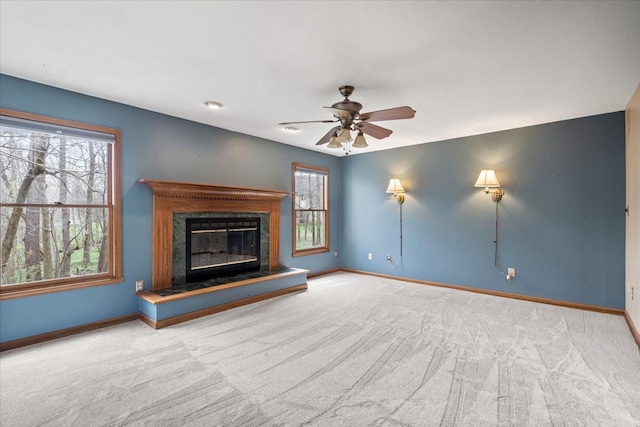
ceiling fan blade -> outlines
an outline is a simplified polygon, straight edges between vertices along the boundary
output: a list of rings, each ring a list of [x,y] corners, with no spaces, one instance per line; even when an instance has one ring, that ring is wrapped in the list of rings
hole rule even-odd
[[[382,139],[387,137],[391,135],[393,131],[367,122],[363,122],[357,125],[363,132],[373,137],[378,139]]]
[[[331,137],[335,135],[340,126],[336,126],[328,131],[316,144],[317,145],[322,145],[328,142]]]
[[[278,125],[289,125],[293,124],[312,123],[333,123],[338,121],[336,120],[315,120],[313,121],[304,121],[286,122],[278,123]]]
[[[374,121],[397,120],[400,119],[409,119],[415,117],[415,112],[412,108],[407,106],[402,106],[404,107],[399,107],[365,113],[360,114],[359,117],[361,120]]]
[[[346,110],[341,109],[332,107],[322,107],[330,111],[335,116],[341,118],[339,119],[344,119],[351,120],[352,117],[350,112]]]

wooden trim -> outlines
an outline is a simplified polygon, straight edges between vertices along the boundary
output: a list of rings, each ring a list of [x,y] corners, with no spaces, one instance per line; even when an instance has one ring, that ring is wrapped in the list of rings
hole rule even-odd
[[[639,348],[640,348],[640,334],[636,328],[628,312],[626,311],[625,310],[624,315],[624,316],[626,320],[629,327],[631,333],[635,341]]]
[[[115,133],[116,141],[110,153],[115,157],[109,163],[109,167],[114,169],[110,171],[113,178],[112,183],[113,187],[111,192],[109,193],[111,209],[109,235],[111,252],[109,262],[110,270],[115,277],[123,277],[122,244],[122,187],[121,183],[122,175],[122,134],[120,130],[116,128]]]
[[[109,210],[109,272],[70,278],[62,278],[12,285],[7,285],[0,287],[0,300],[25,297],[117,283],[122,282],[122,256],[121,243],[122,239],[121,186],[121,169],[122,133],[119,129],[98,125],[73,121],[3,108],[0,108],[0,115],[38,122],[86,130],[113,135],[115,141],[108,152],[109,189],[107,205],[89,205],[94,208],[103,208]],[[84,205],[68,205],[66,207],[78,207]]]
[[[298,269],[292,269],[292,271],[283,272],[260,277],[236,281],[231,283],[212,286],[187,292],[164,296],[161,296],[153,292],[139,292],[137,296],[154,305],[166,303],[178,300],[191,298],[195,296],[216,292],[227,289],[259,283],[277,278],[305,274],[308,270]]]
[[[86,288],[100,286],[122,283],[124,279],[123,277],[109,277],[105,278],[104,276],[93,278],[90,276],[69,279],[67,283],[57,283],[60,279],[55,282],[46,284],[42,282],[39,282],[20,285],[5,285],[0,291],[0,301],[18,298],[34,296]]]
[[[155,329],[157,329],[156,326],[156,321],[142,313],[139,313],[139,318],[142,322]]]
[[[199,183],[189,183],[146,179],[142,178],[137,181],[143,183],[150,187],[154,195],[164,197],[185,199],[194,198],[218,200],[235,200],[248,201],[253,200],[257,201],[272,200],[280,201],[286,197],[290,193],[285,191],[224,186]]]
[[[153,194],[152,280],[152,291],[171,287],[172,283],[173,249],[173,214],[177,212],[231,212],[264,213],[269,214],[269,268],[275,270],[280,266],[280,202],[290,193],[282,191],[220,186],[205,184],[139,179],[138,182],[148,185]]]
[[[572,302],[522,295],[505,292],[488,290],[464,286],[448,284],[423,280],[394,276],[364,271],[348,269],[340,269],[340,271],[355,273],[396,280],[404,281],[419,284],[446,288],[477,293],[488,295],[527,301],[547,304],[570,308],[597,312],[616,315],[624,315],[624,310]]]
[[[319,248],[304,249],[300,250],[296,250],[292,255],[293,258],[298,257],[317,254],[322,253],[326,253],[330,251],[331,250],[327,247],[317,247]]]
[[[56,339],[78,334],[115,325],[132,321],[137,320],[140,318],[138,314],[132,314],[104,320],[51,332],[0,343],[0,352]]]
[[[0,115],[9,117],[13,117],[21,119],[35,121],[43,123],[53,124],[67,127],[88,130],[106,134],[114,134],[117,132],[121,132],[118,129],[105,126],[73,121],[65,119],[47,116],[4,108],[0,108]]]
[[[335,273],[341,271],[341,269],[339,268],[333,268],[335,269],[326,270],[315,272],[311,272],[307,274],[307,277],[310,278],[316,277],[328,274]]]
[[[155,329],[159,329],[198,318],[224,311],[234,308],[250,304],[295,292],[303,291],[307,290],[307,285],[305,282],[304,284],[298,285],[275,291],[269,292],[235,301],[207,308],[157,321],[149,319],[148,320],[154,323],[149,325]],[[145,323],[149,324],[146,320]]]

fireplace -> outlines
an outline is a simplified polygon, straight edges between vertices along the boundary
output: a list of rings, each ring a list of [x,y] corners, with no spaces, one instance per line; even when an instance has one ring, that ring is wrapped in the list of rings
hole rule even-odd
[[[176,287],[186,286],[186,265],[188,261],[186,246],[190,239],[186,239],[186,218],[230,218],[236,221],[240,218],[259,219],[258,235],[259,239],[259,272],[274,271],[280,269],[280,202],[290,193],[283,191],[219,186],[207,184],[177,182],[143,179],[137,181],[148,185],[153,194],[153,209],[152,290],[156,291]],[[242,275],[231,272],[229,276]],[[258,274],[252,271],[249,275]]]
[[[261,261],[260,240],[260,218],[252,217],[239,218],[229,217],[220,218],[186,218],[186,240],[185,268],[186,282],[190,283],[228,275],[260,270]]]

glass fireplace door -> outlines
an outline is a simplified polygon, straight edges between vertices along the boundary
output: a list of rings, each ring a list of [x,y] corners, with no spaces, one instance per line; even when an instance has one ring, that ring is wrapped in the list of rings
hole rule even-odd
[[[260,269],[260,218],[190,218],[186,220],[187,228],[186,281],[191,282],[249,271],[255,271]]]

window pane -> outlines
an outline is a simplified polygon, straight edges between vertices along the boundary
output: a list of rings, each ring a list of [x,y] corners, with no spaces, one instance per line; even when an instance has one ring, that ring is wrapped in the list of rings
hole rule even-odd
[[[324,235],[325,237],[325,216],[324,212],[314,211],[296,211],[296,225],[295,229],[296,235],[296,250],[321,247],[325,247]]]
[[[295,172],[295,209],[324,209],[324,198],[325,176],[308,172]]]
[[[122,280],[122,265],[120,245],[121,225],[119,169],[120,159],[120,130],[6,109],[0,109],[0,238],[2,242],[1,265],[0,298],[21,297],[78,288],[116,283]]]
[[[109,272],[109,265],[108,208],[71,208],[61,207],[0,208],[0,229],[3,241],[12,223],[12,215],[19,215],[21,219],[13,223],[16,233],[9,255],[5,258],[3,252],[2,286],[44,280],[104,273]]]
[[[315,254],[329,251],[329,241],[328,228],[329,214],[327,197],[329,178],[329,170],[325,168],[293,163],[293,188],[294,192],[293,215],[293,256]]]
[[[0,170],[3,175],[0,185],[0,200],[4,203],[57,204],[76,204],[107,205],[108,142],[75,138],[52,133],[36,132],[4,126],[0,126]]]

